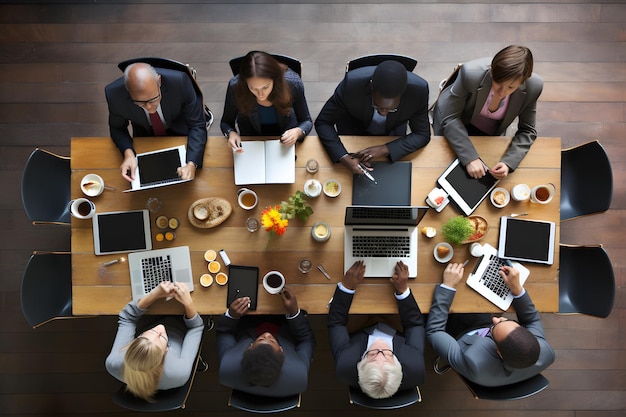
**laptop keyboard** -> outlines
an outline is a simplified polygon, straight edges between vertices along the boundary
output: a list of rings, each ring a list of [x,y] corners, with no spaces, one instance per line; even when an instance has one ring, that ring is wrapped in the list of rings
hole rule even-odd
[[[180,181],[180,178],[170,178],[172,179],[167,179],[153,182],[145,183],[141,183],[141,186],[145,187],[150,186],[158,185],[162,184],[166,184]]]
[[[499,273],[501,267],[505,265],[505,262],[501,259],[494,255],[490,255],[489,263],[479,282],[488,288],[502,299],[506,299],[510,292],[510,290],[504,282]]]
[[[141,266],[143,274],[145,294],[149,292],[156,287],[163,281],[173,281],[172,270],[172,264],[170,255],[160,256],[141,259]]]
[[[364,257],[370,258],[375,257],[383,258],[406,257],[410,256],[410,236],[353,236],[353,257],[363,258]]]
[[[382,208],[372,207],[352,207],[352,217],[358,219],[384,219],[403,220],[412,219],[412,208],[400,208],[386,207]]]

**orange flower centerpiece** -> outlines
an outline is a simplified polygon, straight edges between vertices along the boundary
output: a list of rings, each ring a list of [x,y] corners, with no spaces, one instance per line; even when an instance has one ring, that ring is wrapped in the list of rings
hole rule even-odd
[[[303,221],[306,221],[309,215],[314,212],[306,202],[306,197],[301,191],[297,191],[294,195],[289,197],[287,201],[283,201],[280,205],[266,207],[261,214],[261,224],[269,234],[268,240],[268,244],[274,236],[281,236],[285,233],[289,220],[297,217]]]
[[[284,234],[288,225],[288,219],[284,218],[280,211],[280,206],[266,207],[261,214],[261,222],[266,231],[270,234],[270,238],[275,235],[280,236]]]

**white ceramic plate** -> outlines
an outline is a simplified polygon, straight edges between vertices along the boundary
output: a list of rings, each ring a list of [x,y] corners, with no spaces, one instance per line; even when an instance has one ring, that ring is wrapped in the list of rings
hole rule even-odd
[[[433,252],[434,256],[437,261],[441,263],[445,263],[449,262],[452,258],[454,254],[454,251],[452,247],[449,243],[445,242],[442,242],[435,245]],[[437,253],[437,249],[439,246],[443,246],[448,248],[451,251],[444,257],[439,257]]]

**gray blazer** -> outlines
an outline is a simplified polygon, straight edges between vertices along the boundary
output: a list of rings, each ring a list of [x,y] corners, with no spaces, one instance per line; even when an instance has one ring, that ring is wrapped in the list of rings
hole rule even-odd
[[[438,285],[434,293],[432,305],[428,317],[426,328],[426,337],[433,347],[437,355],[446,358],[453,369],[467,378],[481,385],[488,386],[500,386],[510,384],[524,380],[538,374],[555,361],[555,352],[546,340],[539,314],[527,292],[521,297],[514,299],[512,304],[517,314],[519,323],[530,331],[538,340],[540,347],[540,353],[539,358],[535,364],[527,368],[517,369],[506,366],[496,351],[496,345],[492,338],[475,335],[469,336],[465,334],[457,340],[445,331],[449,310],[456,292]]]
[[[492,79],[489,69],[492,58],[484,58],[464,63],[454,83],[442,91],[435,105],[433,113],[433,130],[435,135],[445,136],[461,162],[463,166],[480,156],[469,139],[466,126],[481,110],[488,97],[491,87]],[[541,77],[533,73],[510,97],[509,103],[506,113],[497,130],[497,135],[502,135],[515,118],[519,117],[517,131],[514,136],[509,147],[501,159],[511,170],[515,170],[530,148],[537,136],[536,125],[536,102],[542,91],[543,81]]]

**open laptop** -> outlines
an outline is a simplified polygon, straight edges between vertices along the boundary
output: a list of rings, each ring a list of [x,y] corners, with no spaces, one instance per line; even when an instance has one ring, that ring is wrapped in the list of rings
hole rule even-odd
[[[163,281],[184,282],[188,287],[190,291],[194,290],[189,248],[188,246],[182,246],[169,248],[129,253],[128,258],[132,296],[135,302],[144,296]]]
[[[507,310],[510,306],[514,298],[510,291],[499,274],[500,268],[504,265],[508,265],[518,270],[520,274],[520,284],[523,285],[529,276],[529,270],[522,265],[516,262],[512,262],[498,257],[498,250],[488,244],[483,244],[484,254],[468,277],[466,282],[468,286],[472,288],[488,300],[503,310]]]
[[[127,192],[143,190],[186,182],[192,179],[183,180],[179,177],[177,169],[186,163],[186,151],[185,146],[181,145],[180,146],[142,153],[136,155],[137,161],[137,167],[134,179],[131,184],[132,188],[124,191]]]
[[[409,267],[409,277],[414,279],[417,275],[418,234],[417,226],[428,210],[428,206],[350,206],[346,207],[344,238],[344,271],[348,270],[356,261],[363,260],[366,267],[365,277],[389,277],[393,274],[396,263],[401,260]]]

